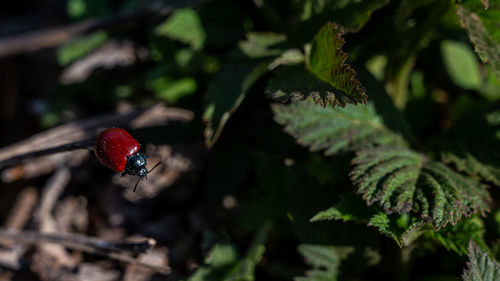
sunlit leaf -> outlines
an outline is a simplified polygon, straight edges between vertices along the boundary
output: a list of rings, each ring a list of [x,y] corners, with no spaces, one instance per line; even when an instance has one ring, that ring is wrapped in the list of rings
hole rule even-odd
[[[313,41],[307,59],[307,67],[304,69],[299,66],[287,67],[279,70],[276,77],[270,81],[266,90],[271,97],[280,101],[313,99],[315,102],[325,106],[329,104],[333,106],[337,105],[343,107],[348,103],[352,104],[365,103],[367,98],[365,91],[357,80],[355,71],[346,62],[348,55],[341,50],[344,43],[342,36],[343,32],[342,28],[332,23],[328,23],[318,32]]]
[[[175,11],[168,19],[155,28],[155,34],[162,36],[166,36],[170,38],[190,45],[193,49],[198,50],[202,48],[205,42],[206,34],[202,25],[201,20],[197,12],[191,8],[184,8]]]
[[[393,146],[404,145],[404,140],[397,134],[387,129],[377,115],[372,104],[355,106],[350,104],[344,108],[336,108],[315,106],[313,102],[297,102],[289,105],[282,105],[276,104],[272,106],[275,116],[275,120],[279,123],[285,126],[285,131],[297,138],[297,141],[301,144],[309,147],[311,151],[315,151],[324,150],[326,155],[330,155],[342,152],[350,151],[380,145],[391,145]]]
[[[500,17],[500,0],[491,0],[486,3],[487,9],[485,9],[485,5],[479,1],[475,0],[465,0],[456,5],[459,18],[462,25],[467,31],[470,39],[475,46],[475,50],[483,62],[489,63],[496,74],[498,79],[500,79],[500,30],[498,27],[498,20]]]
[[[469,251],[468,256],[470,261],[466,263],[468,268],[464,271],[462,277],[464,281],[500,281],[500,264],[496,261],[492,259],[484,252],[472,241],[471,241],[469,245]]]
[[[445,66],[449,75],[456,84],[466,89],[477,89],[481,86],[481,81],[478,64],[476,57],[472,50],[465,44],[453,41],[444,41],[441,47]]]
[[[368,204],[376,203],[388,213],[401,213],[410,212],[424,222],[430,222],[438,229],[450,223],[455,224],[463,217],[475,213],[482,214],[488,210],[487,203],[490,199],[488,191],[480,183],[457,173],[440,163],[431,160],[421,154],[406,148],[379,147],[358,152],[357,156],[353,159],[354,169],[351,174],[351,179]]]

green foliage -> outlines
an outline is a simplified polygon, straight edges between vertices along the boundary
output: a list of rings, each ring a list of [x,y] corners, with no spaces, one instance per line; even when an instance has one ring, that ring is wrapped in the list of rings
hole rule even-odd
[[[423,224],[419,222],[414,218],[410,218],[408,214],[396,215],[389,215],[383,212],[376,207],[371,206],[367,206],[360,196],[353,193],[348,193],[341,197],[338,203],[326,210],[320,212],[313,217],[310,221],[315,222],[325,220],[333,220],[352,221],[356,223],[360,223],[375,227],[382,234],[395,240],[400,246],[407,245],[413,240],[421,234],[420,227]]]
[[[495,110],[481,114],[477,114],[472,117],[466,116],[460,121],[449,131],[441,142],[440,148],[441,156],[444,162],[453,164],[459,170],[477,179],[491,182],[500,186],[500,155],[497,150],[500,143],[500,111]],[[469,132],[463,136],[464,131]]]
[[[290,67],[280,71],[275,79],[271,80],[268,86],[267,91],[272,98],[277,99],[284,102],[290,100],[303,100],[311,98],[317,103],[325,106],[329,104],[333,106],[338,105],[343,107],[348,103],[354,104],[361,103],[366,103],[366,98],[365,90],[361,88],[361,84],[356,79],[356,73],[346,62],[348,55],[341,50],[344,43],[342,37],[343,31],[341,27],[332,23],[327,23],[317,34],[311,44],[310,50],[307,49],[308,56],[306,62],[309,73],[297,67]]]
[[[226,64],[224,68],[220,70],[208,86],[207,94],[208,104],[204,113],[203,118],[207,125],[205,130],[206,144],[210,147],[215,143],[221,133],[224,126],[230,117],[237,109],[254,83],[264,74],[268,71],[268,67],[274,57],[281,53],[280,49],[274,47],[285,40],[284,35],[269,32],[267,33],[251,33],[247,35],[247,39],[239,42],[239,50],[230,54],[228,58],[231,62]]]
[[[57,55],[58,59],[60,65],[64,66],[88,54],[92,51],[96,49],[103,44],[108,40],[108,35],[102,31],[98,31],[87,36],[79,38],[59,47],[57,51]]]
[[[169,102],[174,103],[183,97],[193,94],[196,90],[196,81],[192,78],[188,77],[175,80],[168,77],[162,77],[151,81],[147,87],[154,92],[159,99],[165,100]]]
[[[469,254],[468,252],[469,262],[467,263],[468,269],[464,271],[462,277],[464,281],[496,281],[500,280],[500,265],[494,260],[493,260],[485,253],[475,243],[471,241],[469,245]]]
[[[445,65],[448,72],[454,82],[458,85],[466,89],[478,89],[481,84],[481,80],[477,61],[475,56],[468,46],[462,43],[451,41],[444,41],[441,46]]]
[[[213,145],[220,135],[225,124],[243,101],[247,92],[251,87],[267,70],[268,63],[261,60],[251,60],[242,58],[224,66],[222,70],[219,72],[208,86],[207,95],[209,102],[205,111],[203,118],[206,123],[205,135],[206,143],[209,147]]]
[[[358,106],[350,105],[343,109],[326,107],[326,108],[316,106],[311,102],[297,102],[289,105],[280,105],[276,104],[272,107],[275,114],[275,120],[279,123],[285,126],[285,130],[296,138],[300,144],[310,147],[311,151],[325,150],[325,155],[331,155],[336,153],[362,149],[379,145],[403,145],[404,141],[400,136],[387,129],[376,114],[373,104],[363,105]]]
[[[267,240],[268,233],[271,226],[269,223],[265,223],[260,229],[256,235],[245,256],[239,259],[235,246],[227,241],[214,245],[208,254],[205,260],[206,266],[201,266],[187,281],[215,280],[230,281],[254,281],[254,269],[262,258],[265,251],[265,244]]]
[[[500,79],[500,31],[498,28],[498,19],[500,16],[500,0],[491,0],[488,5],[488,9],[485,9],[484,5],[478,1],[472,0],[465,0],[456,5],[457,13],[462,25],[467,31],[470,39],[475,46],[475,50],[484,63],[489,63],[496,74],[498,79]]]
[[[68,0],[67,3],[67,12],[70,17],[74,19],[80,20],[85,19],[102,16],[110,12],[109,6],[107,1],[95,0]]]
[[[201,24],[201,20],[196,11],[190,8],[178,9],[164,22],[156,27],[155,32],[156,35],[165,36],[189,45],[195,50],[198,50],[202,48],[206,38],[206,34]]]
[[[306,277],[297,277],[293,280],[300,281],[304,281],[309,280],[313,281],[328,280],[336,281],[339,274],[338,267],[340,266],[340,262],[355,250],[351,247],[339,247],[316,245],[306,244],[298,245],[298,250],[304,257],[307,264],[311,265],[314,269],[306,271]]]
[[[484,223],[478,216],[473,216],[473,217],[463,220],[454,225],[449,225],[437,231],[433,230],[427,230],[426,235],[442,244],[446,249],[451,250],[461,255],[468,253],[468,249],[469,241],[473,241],[484,249],[487,248],[483,237],[485,230]]]
[[[457,173],[440,163],[431,160],[421,154],[405,148],[394,148],[382,147],[364,150],[358,153],[353,160],[354,168],[351,174],[351,178],[368,204],[378,203],[387,213],[399,213],[412,212],[422,221],[431,223],[438,229],[449,223],[456,224],[462,216],[468,216],[479,211],[482,215],[488,208],[487,203],[490,195],[480,183]]]

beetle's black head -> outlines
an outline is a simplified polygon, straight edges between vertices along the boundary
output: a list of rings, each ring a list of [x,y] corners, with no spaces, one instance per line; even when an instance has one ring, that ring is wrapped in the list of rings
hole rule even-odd
[[[134,187],[134,191],[135,193],[139,181],[159,165],[161,162],[157,163],[152,169],[148,171],[146,167],[148,155],[137,153],[133,155],[128,157],[125,169],[122,175],[127,174],[133,175],[137,175],[138,179]]]
[[[132,175],[137,175],[141,177],[145,176],[148,172],[146,167],[147,161],[145,160],[149,157],[146,155],[138,153],[137,153],[133,155],[129,157],[128,157],[124,173],[126,173]]]

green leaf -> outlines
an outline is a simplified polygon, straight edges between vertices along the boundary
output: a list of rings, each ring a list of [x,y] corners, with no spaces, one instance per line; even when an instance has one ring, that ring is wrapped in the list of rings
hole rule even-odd
[[[478,64],[476,57],[472,50],[465,44],[453,41],[443,41],[441,47],[444,60],[444,63],[448,73],[452,79],[454,83],[466,89],[478,89],[481,85],[481,81]]]
[[[208,86],[207,93],[208,104],[203,115],[203,119],[206,125],[204,134],[207,146],[212,147],[220,135],[225,124],[243,101],[248,91],[251,87],[262,75],[268,71],[268,62],[260,60],[251,60],[247,58],[233,59],[222,68]]]
[[[310,102],[298,102],[288,105],[280,105],[276,104],[272,105],[276,121],[285,126],[285,131],[297,138],[299,143],[310,148],[311,151],[325,150],[325,154],[328,155],[380,145],[389,145],[393,146],[404,145],[404,140],[397,134],[387,129],[377,115],[372,104],[360,106],[349,105],[344,108],[319,107]]]
[[[351,178],[358,190],[369,204],[377,203],[388,213],[404,213],[410,211],[423,222],[430,222],[438,229],[450,223],[455,225],[462,217],[478,212],[482,214],[488,210],[487,202],[491,199],[484,186],[476,181],[458,174],[441,163],[433,161],[418,153],[407,148],[379,147],[358,152],[353,160],[354,168],[351,174]]]
[[[203,28],[200,17],[196,11],[191,8],[184,8],[177,10],[165,21],[156,27],[155,34],[161,36],[165,36],[189,45],[195,50],[200,50],[204,45],[206,34]]]
[[[201,266],[196,272],[189,277],[188,281],[221,281],[254,281],[254,270],[255,268],[262,258],[265,251],[265,245],[268,233],[271,228],[271,223],[264,223],[256,234],[244,258],[238,259],[238,254],[235,245],[226,240],[215,245],[209,252],[205,260],[206,265]]]
[[[193,94],[196,90],[197,85],[195,80],[191,77],[187,77],[179,79],[174,79],[170,77],[161,77],[148,82],[146,87],[151,90],[155,92],[157,98],[165,100],[169,102],[174,103],[183,97],[189,95]]]
[[[220,280],[224,274],[236,264],[238,260],[239,256],[238,252],[235,245],[228,240],[230,239],[224,239],[223,241],[219,242],[212,247],[208,253],[204,261],[205,265],[200,266],[188,279],[188,281],[216,280]]]
[[[326,0],[303,0],[299,2],[303,5],[303,9],[301,19],[305,21],[304,25],[313,30],[317,30],[321,25],[328,21],[333,21],[342,26],[347,30],[356,32],[360,30],[369,19],[373,11],[374,11],[384,6],[390,2],[387,0],[348,0],[344,1]]]
[[[220,135],[225,124],[237,109],[254,83],[264,74],[269,70],[268,68],[274,57],[279,56],[283,50],[277,45],[286,39],[285,35],[269,32],[255,33],[247,33],[247,39],[239,42],[239,50],[233,52],[227,57],[228,61],[216,75],[209,85],[206,93],[208,102],[202,119],[207,123],[205,130],[205,137],[207,146],[211,148]]]
[[[332,207],[326,210],[320,212],[314,216],[311,220],[313,222],[325,220],[337,220],[359,222],[368,222],[377,212],[373,207],[367,206],[365,202],[361,199],[359,195],[352,193],[347,193],[342,196],[339,201]]]
[[[465,0],[456,5],[457,13],[462,25],[467,31],[470,39],[474,45],[475,49],[482,61],[491,65],[498,79],[500,79],[500,30],[498,27],[498,20],[500,17],[500,0],[490,0],[487,11],[481,2],[476,0]]]
[[[255,280],[254,276],[254,272],[255,268],[262,258],[265,251],[265,244],[267,240],[268,233],[271,228],[271,223],[267,222],[268,223],[264,223],[257,233],[253,240],[251,245],[245,257],[236,264],[236,266],[221,280],[228,281],[251,281]]]
[[[319,31],[312,42],[307,60],[307,71],[297,66],[293,67],[287,67],[279,71],[276,77],[270,81],[266,91],[271,97],[284,102],[290,100],[303,100],[311,98],[316,102],[324,106],[328,104],[333,106],[337,105],[343,107],[348,104],[366,103],[367,96],[359,81],[356,80],[356,73],[346,62],[348,55],[341,50],[344,43],[342,38],[343,30],[338,26],[332,23],[328,23]]]
[[[239,46],[242,52],[249,57],[253,58],[257,58],[271,56],[277,56],[281,54],[282,50],[275,47],[276,45],[285,41],[287,37],[283,34],[271,32],[251,32],[247,34],[247,39],[243,41],[239,42]],[[275,48],[271,48],[274,46]]]
[[[311,221],[333,220],[352,221],[356,223],[362,223],[371,226],[376,227],[380,233],[395,240],[400,246],[407,245],[421,234],[420,227],[423,224],[419,222],[414,218],[410,218],[407,214],[397,215],[393,214],[389,215],[381,211],[376,206],[367,206],[359,195],[352,193],[347,193],[334,206],[326,210],[320,212],[313,217]]]
[[[355,79],[356,73],[346,62],[347,54],[341,49],[345,42],[341,36],[345,33],[342,28],[332,23],[327,23],[318,33],[312,42],[308,64],[308,69],[319,78],[323,81],[327,82],[337,90],[342,92],[338,97],[340,104],[346,104],[343,101],[343,95],[347,95],[354,104],[358,102],[362,103],[366,103],[366,95],[364,89],[361,89],[361,84]]]
[[[467,116],[457,123],[444,137],[440,142],[439,148],[441,157],[444,162],[453,164],[458,170],[467,174],[479,180],[483,180],[488,181],[500,186],[500,153],[497,151],[500,144],[500,109],[483,114],[475,114],[473,117]],[[467,135],[462,133],[467,131]]]
[[[447,250],[452,250],[461,255],[468,253],[468,247],[469,241],[473,241],[482,246],[480,247],[486,248],[486,244],[483,237],[485,230],[483,221],[477,216],[472,217],[461,221],[454,225],[449,225],[437,231],[433,230],[427,230],[426,235],[442,244]]]
[[[93,0],[68,0],[66,5],[66,9],[69,17],[73,19],[81,20],[91,18],[100,17],[104,16],[110,12],[109,1]]]
[[[102,45],[108,40],[108,36],[104,31],[99,31],[89,35],[73,40],[68,43],[61,46],[57,49],[57,55],[58,61],[61,66],[64,66],[88,54]]]
[[[500,264],[494,260],[490,259],[487,254],[482,251],[472,240],[469,245],[469,255],[468,253],[469,261],[467,264],[468,269],[464,271],[462,277],[464,281],[500,281]]]
[[[339,247],[308,244],[300,244],[298,248],[299,253],[304,256],[305,262],[314,268],[305,272],[307,277],[297,277],[293,280],[307,280],[312,281],[329,280],[333,281],[337,279],[339,273],[338,268],[340,265],[341,260],[346,259],[350,254],[354,252],[354,247]]]

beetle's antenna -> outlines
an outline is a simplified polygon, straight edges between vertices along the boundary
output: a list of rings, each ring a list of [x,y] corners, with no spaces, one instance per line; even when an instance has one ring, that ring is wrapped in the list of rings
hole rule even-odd
[[[157,163],[153,168],[146,172],[148,173],[152,172],[157,166],[161,164],[161,161]]]
[[[141,180],[141,177],[139,176],[137,181],[134,187],[133,192],[136,192],[136,189],[140,180]]]

